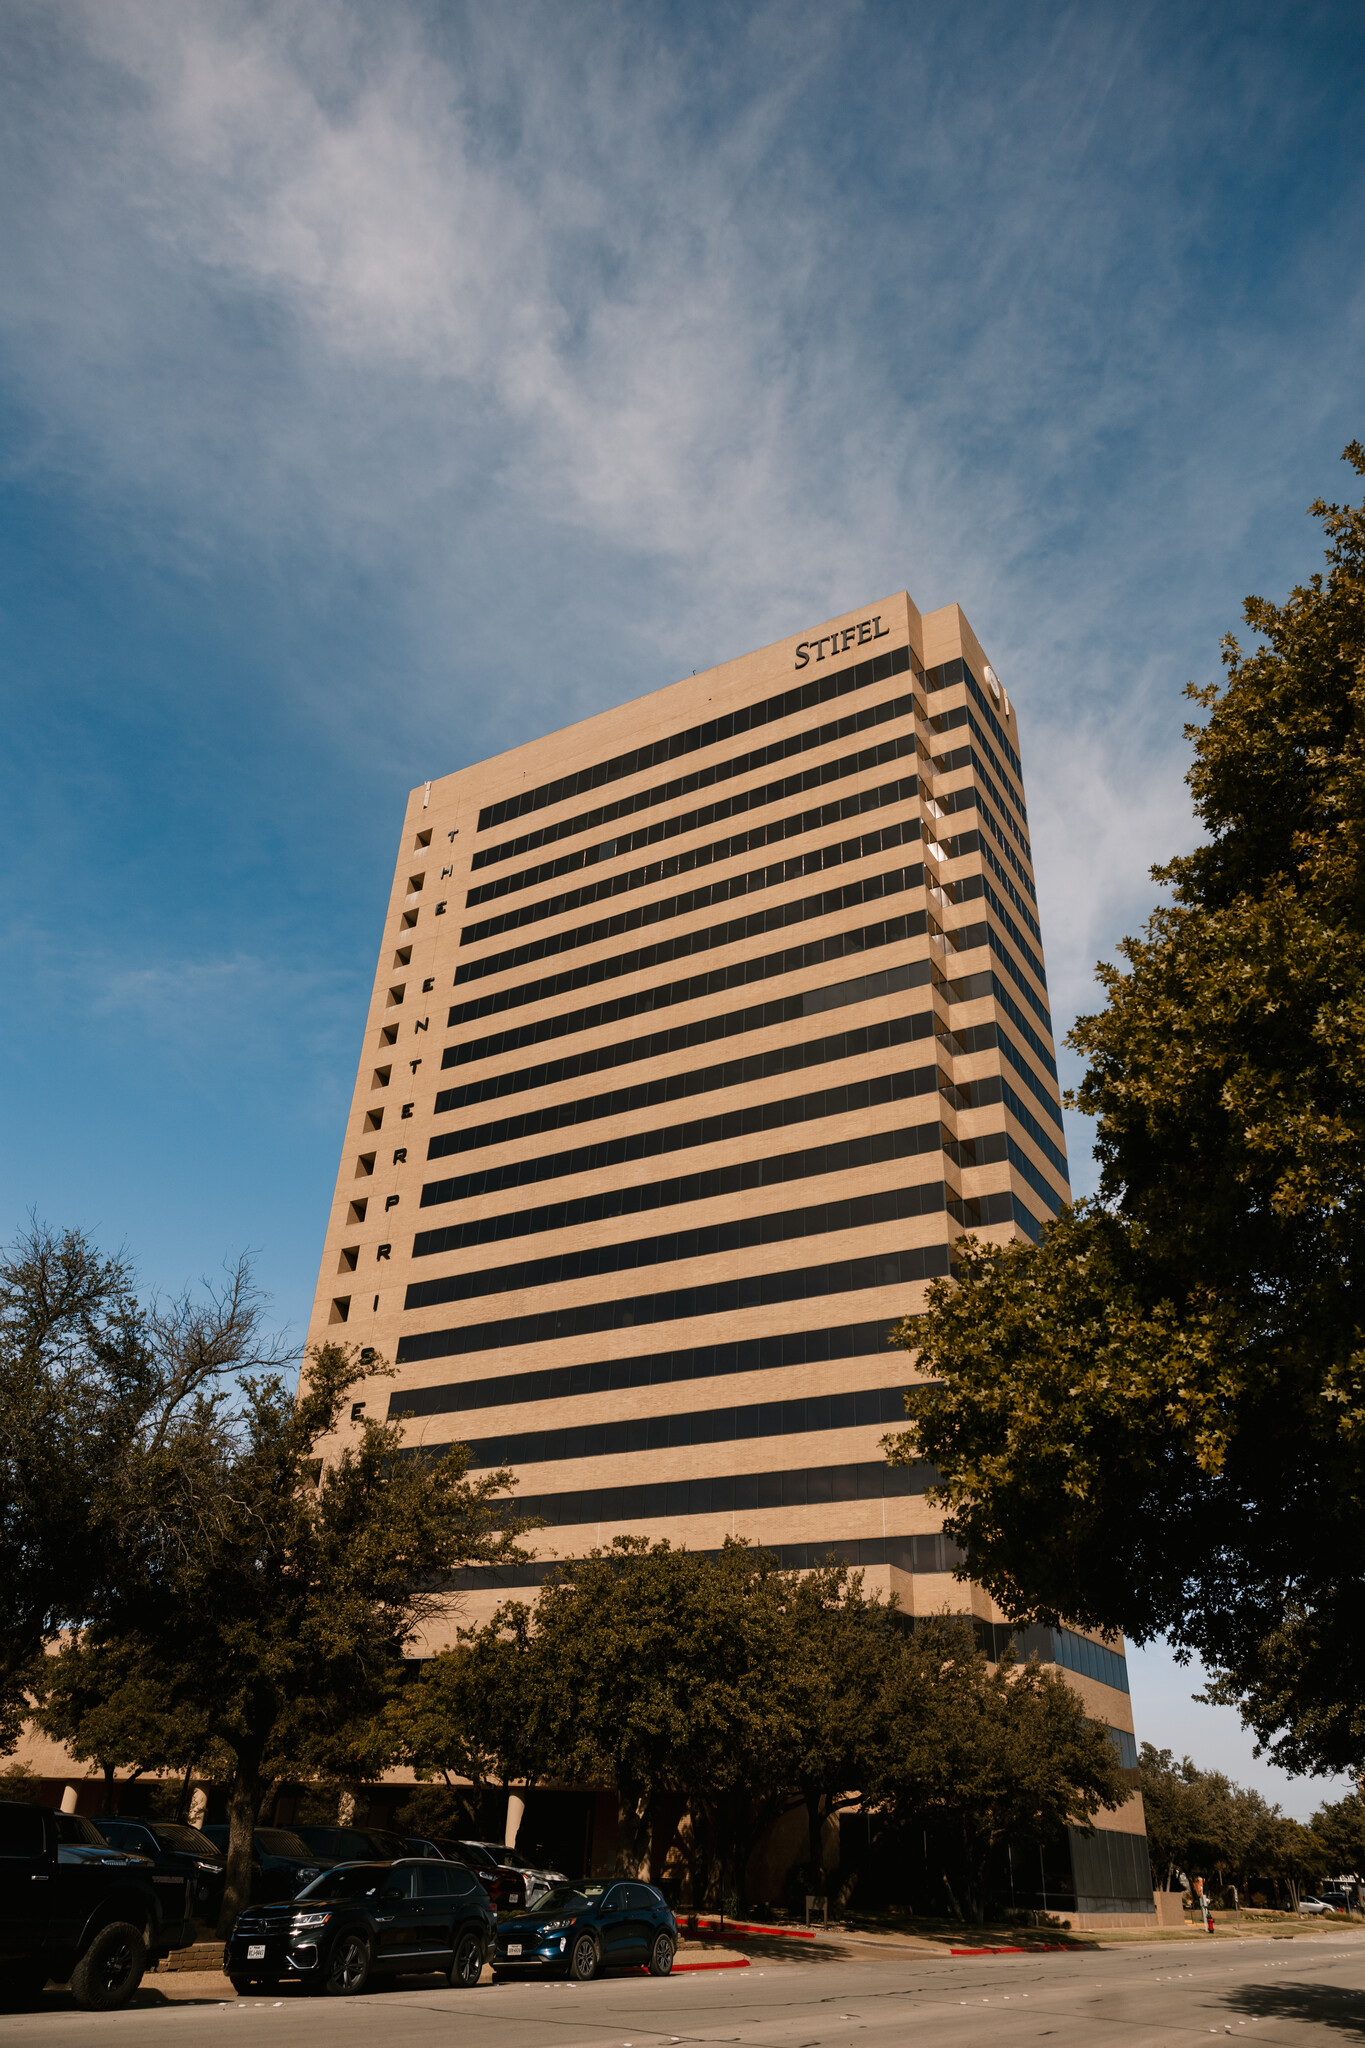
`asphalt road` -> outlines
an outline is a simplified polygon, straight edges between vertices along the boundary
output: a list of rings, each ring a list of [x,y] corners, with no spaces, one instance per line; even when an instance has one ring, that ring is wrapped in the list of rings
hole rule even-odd
[[[1256,2038],[1264,2044],[1365,2043],[1365,1933],[1333,1936],[1157,1945],[1020,1957],[952,1958],[931,1954],[806,1950],[798,1957],[756,1959],[749,1969],[677,1975],[670,1980],[619,1977],[583,1987],[557,1983],[486,1985],[468,1993],[415,1986],[348,1999],[210,2000],[143,2006],[116,2015],[85,2015],[51,2002],[44,2011],[0,2017],[0,2042],[65,2048],[109,2038],[152,2048],[183,2048],[221,2042],[225,2048],[338,2048],[468,2042],[483,2048],[735,2048],[906,2048],[1024,2047],[1042,2041],[1059,2048],[1195,2048],[1211,2036]]]

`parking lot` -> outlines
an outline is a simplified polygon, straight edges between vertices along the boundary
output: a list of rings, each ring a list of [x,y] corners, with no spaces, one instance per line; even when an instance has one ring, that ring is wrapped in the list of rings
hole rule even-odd
[[[0,2017],[0,2042],[63,2048],[105,2036],[169,2048],[221,2038],[232,2045],[274,2041],[287,2048],[344,2048],[347,2043],[434,2043],[462,2037],[496,2048],[682,2048],[683,2043],[753,2044],[753,2048],[829,2048],[919,2037],[938,2048],[1048,2041],[1050,2048],[1165,2048],[1239,2034],[1272,2043],[1365,2041],[1365,1935],[1329,1929],[1288,1938],[1182,1939],[1073,1952],[957,1957],[880,1942],[846,1940],[751,1949],[745,1968],[682,1970],[668,1980],[633,1974],[592,1983],[485,1984],[464,1993],[413,1978],[355,1998],[234,1998],[219,1979],[149,1977],[135,2007],[109,2015],[77,2013],[54,1991],[38,2011]]]

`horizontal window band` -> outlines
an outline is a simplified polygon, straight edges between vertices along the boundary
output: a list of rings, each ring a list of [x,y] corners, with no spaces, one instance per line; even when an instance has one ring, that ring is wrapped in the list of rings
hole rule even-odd
[[[1040,1037],[999,977],[991,970],[986,970],[958,978],[945,986],[951,991],[949,1001],[966,1002],[990,995],[1000,1006],[1049,1074],[1056,1080],[1057,1070],[1051,1049]]]
[[[623,1115],[637,1115],[654,1108],[921,1041],[933,1036],[934,1012],[928,1011],[673,1075],[658,1076],[600,1094],[436,1136],[429,1140],[428,1160],[446,1157]],[[819,1108],[819,1098],[855,1109],[928,1092],[940,1086],[936,1063],[896,1076],[877,1077],[767,1104],[756,1104],[652,1131],[640,1131],[538,1160],[517,1161],[460,1178],[460,1183],[483,1179],[470,1193],[491,1191],[487,1175],[504,1175],[497,1185],[512,1185],[590,1169],[597,1162],[617,1164],[770,1129],[841,1111],[841,1107]],[[463,1196],[428,1190],[455,1186],[454,1180],[427,1184],[422,1193],[422,1207]],[[865,1105],[858,1100],[862,1090],[870,1091]]]
[[[970,1083],[950,1084],[949,1100],[958,1108],[980,1108],[1002,1103],[1062,1178],[1069,1186],[1069,1175],[1065,1155],[1056,1145],[1022,1100],[1002,1077],[989,1076]]]
[[[601,1456],[613,1457],[848,1428],[905,1423],[904,1384],[845,1393],[835,1393],[647,1417],[619,1419],[505,1434],[468,1443],[470,1469],[482,1469]],[[448,1445],[423,1445],[416,1454],[435,1459]]]
[[[501,1518],[520,1516],[538,1519],[543,1526],[559,1527],[748,1512],[860,1501],[921,1497],[939,1476],[928,1463],[893,1467],[883,1459],[849,1464],[702,1477],[531,1495],[516,1494]],[[941,1556],[942,1536],[921,1537],[925,1558]],[[940,1563],[925,1563],[920,1570],[944,1569]]]
[[[474,943],[646,887],[653,886],[706,866],[718,864],[894,804],[912,801],[919,795],[919,776],[915,774],[794,814],[768,821],[742,832],[577,886],[554,896],[514,906],[461,930],[460,945]],[[783,880],[858,857],[848,852],[849,845],[862,844],[864,856],[882,851],[890,844],[908,843],[921,837],[920,820],[899,827],[902,836],[893,842],[878,833],[807,858],[804,869],[787,862]],[[701,904],[691,895],[678,900],[691,909],[719,899],[705,894]],[[889,744],[914,753],[913,735]],[[741,894],[738,879],[722,886]],[[678,914],[660,905],[660,916]],[[645,911],[642,922],[655,921]]]
[[[673,838],[682,837],[761,807],[913,754],[918,750],[912,733],[770,781],[585,847],[576,849],[472,887],[466,894],[467,910],[612,859],[619,859]],[[877,726],[909,717],[920,708],[911,693],[781,742],[776,748],[745,756],[627,800],[633,805],[658,802],[687,793],[681,783],[707,787],[724,777],[769,764],[766,757],[775,751],[779,760]],[[586,826],[587,820],[571,820],[564,823]]]
[[[1060,1101],[1055,1082],[1051,1086],[1034,1071],[1002,1026],[989,1022],[979,1026],[959,1028],[948,1034],[940,1034],[940,1044],[947,1052],[965,1055],[992,1049],[1000,1050],[1045,1111],[1055,1122],[1059,1130],[1063,1128]]]
[[[406,1311],[538,1287],[555,1287],[655,1265],[717,1257],[803,1238],[877,1226],[944,1212],[947,1192],[941,1179],[920,1185],[699,1226],[662,1235],[553,1254],[502,1266],[409,1283],[403,1304]]]
[[[659,1181],[616,1188],[597,1189],[586,1195],[498,1216],[482,1216],[416,1233],[413,1258],[590,1224],[784,1184],[797,1180],[888,1163],[942,1150],[938,1120],[911,1128],[876,1132],[787,1153],[733,1163]]]
[[[1052,1024],[1049,1010],[1037,993],[1001,938],[988,921],[984,920],[971,925],[948,928],[945,937],[956,951],[968,951],[987,946],[999,961],[1051,1037]]]
[[[949,860],[963,859],[975,854],[984,860],[1006,891],[1038,945],[1042,944],[1041,927],[1025,899],[1010,878],[979,830],[973,829],[941,841]],[[976,815],[983,818],[987,815],[983,806]]]
[[[738,709],[486,807],[480,811],[477,828],[480,833],[527,814],[724,741],[736,735],[852,693],[912,668],[912,656],[909,647],[895,648]]]
[[[956,884],[957,900],[963,902],[984,897],[999,920],[1022,961],[1026,964],[1044,991],[1047,987],[1046,974],[1042,961],[1025,938],[1006,906],[983,875],[964,877]]]
[[[1031,846],[1027,833],[1012,813],[982,761],[977,749],[969,744],[957,748],[935,758],[934,764],[937,775],[945,775],[969,768],[979,784],[993,800],[1006,827],[1027,860],[1032,863]],[[943,806],[947,799],[936,794],[936,800]]]
[[[1040,1196],[1053,1214],[1070,1201],[1069,1191],[1059,1192],[1046,1178],[1019,1145],[1005,1131],[977,1136],[968,1140],[954,1140],[945,1133],[943,1150],[962,1170],[1007,1160]]]
[[[957,683],[963,683],[976,703],[1021,785],[1023,781],[1021,761],[996,713],[976,677],[964,660],[957,658],[928,672],[922,679],[927,694],[934,694]]]
[[[1037,894],[1033,877],[1016,852],[1009,836],[999,824],[974,783],[934,798],[939,812],[945,816],[952,816],[974,808],[980,820],[1003,854],[1026,892],[1031,905],[1036,906]]]
[[[537,1368],[483,1378],[391,1392],[388,1407],[389,1419],[465,1412],[488,1407],[514,1406],[764,1371],[785,1369],[860,1357],[885,1357],[893,1322],[881,1320],[757,1337],[573,1365]]]
[[[832,942],[820,942],[820,961],[806,957],[815,948],[799,947],[741,962],[694,977],[444,1048],[441,1063],[443,1071],[613,1024],[771,977],[927,932],[927,914],[917,913],[910,917],[835,937],[838,952],[823,951]],[[591,1048],[555,1063],[560,1079],[663,1055],[929,984],[934,973],[927,958],[731,1011],[692,1019],[614,1046]],[[464,1105],[450,1098],[459,1091],[447,1091],[437,1097],[437,1112]],[[522,1085],[546,1085],[540,1080],[508,1088],[500,1075],[494,1084],[494,1093],[517,1092]],[[523,1071],[549,1073],[549,1066]],[[466,1099],[488,1100],[486,1092]]]
[[[453,980],[457,987],[618,937],[847,864],[854,863],[920,840],[920,822],[917,818],[690,890],[676,896],[650,902],[460,965]],[[644,965],[725,944],[822,913],[791,905],[752,915],[765,919],[746,930],[751,920],[734,921],[666,943],[675,950],[649,949],[655,954]],[[830,894],[840,899],[829,904],[831,912],[924,885],[922,863],[910,868],[893,870]],[[850,887],[866,892],[855,896],[847,894]],[[802,906],[816,899],[797,899]]]
[[[1011,758],[1008,766],[998,758],[971,706],[965,704],[930,718],[929,723],[935,735],[945,735],[964,726],[970,731],[994,775],[1001,781],[1023,819],[1028,820],[1021,773],[1013,764],[1017,757],[1009,750]]]
[[[867,882],[856,883],[649,946],[586,962],[468,1003],[451,1005],[447,1021],[450,1029],[472,1019],[645,971],[696,952],[751,940],[782,926],[822,917],[882,895],[923,886],[922,863],[912,869],[889,871],[902,881],[867,894]],[[913,911],[885,921],[722,967],[618,1001],[615,1016],[631,1015],[790,972],[928,931],[926,911]],[[889,876],[870,878],[876,884],[889,884]]]
[[[902,1287],[949,1273],[949,1252],[946,1244],[844,1260],[812,1267],[690,1286],[658,1293],[539,1311],[485,1323],[403,1335],[396,1349],[396,1363],[402,1364],[529,1344],[552,1344],[583,1336],[671,1321],[685,1321],[878,1288]]]
[[[779,1569],[796,1571],[813,1570],[834,1562],[861,1569],[877,1569],[888,1565],[907,1573],[952,1570],[947,1547],[938,1552],[918,1551],[916,1546],[931,1539],[914,1535],[757,1545],[776,1560]],[[536,1589],[559,1577],[572,1561],[547,1559],[516,1566],[486,1566],[463,1569],[446,1580],[447,1589],[461,1591],[497,1590],[507,1592]],[[972,1615],[953,1617],[968,1622],[978,1634],[992,1624],[977,1624]],[[721,1553],[714,1549],[695,1548],[692,1554],[714,1558]],[[916,1556],[932,1556],[943,1561],[916,1565]]]

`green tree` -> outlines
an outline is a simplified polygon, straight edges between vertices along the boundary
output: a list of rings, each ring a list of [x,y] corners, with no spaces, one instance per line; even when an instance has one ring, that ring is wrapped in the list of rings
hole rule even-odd
[[[1310,1827],[1322,1865],[1331,1875],[1352,1876],[1359,1884],[1365,1877],[1365,1798],[1359,1790],[1337,1801],[1326,1803],[1313,1814]]]
[[[392,1701],[387,1716],[399,1759],[410,1766],[420,1781],[440,1777],[449,1788],[466,1779],[476,1797],[486,1786],[533,1786],[554,1758],[550,1721],[558,1719],[559,1707],[539,1678],[540,1644],[533,1633],[531,1610],[522,1602],[509,1602],[482,1629],[462,1631],[457,1645],[426,1662],[416,1680],[402,1688]]]
[[[202,1721],[232,1759],[229,1850],[222,1925],[228,1927],[248,1895],[251,1836],[267,1790],[282,1772],[355,1780],[373,1776],[388,1763],[392,1740],[383,1712],[401,1678],[401,1659],[417,1631],[446,1614],[465,1566],[520,1559],[518,1522],[497,1523],[510,1475],[502,1470],[467,1479],[467,1451],[457,1445],[438,1461],[403,1456],[398,1427],[364,1419],[341,1449],[333,1432],[358,1383],[388,1369],[333,1344],[310,1353],[296,1394],[278,1373],[248,1377],[237,1409],[206,1398],[145,1468],[140,1524],[124,1546],[120,1582],[100,1621],[103,1640],[134,1634],[167,1675],[173,1699]]]
[[[832,1563],[816,1570],[787,1576],[783,1669],[792,1739],[789,1768],[806,1810],[812,1887],[821,1894],[828,1888],[823,1853],[823,1827],[833,1813],[861,1802],[864,1774],[886,1740],[887,1676],[899,1664],[895,1609],[863,1591],[863,1576],[844,1564]]]
[[[127,1259],[104,1259],[78,1230],[57,1234],[35,1222],[0,1261],[0,1755],[12,1750],[26,1715],[26,1677],[46,1646],[87,1618],[138,1511],[140,1478],[147,1457],[160,1456],[202,1396],[228,1373],[273,1364],[276,1350],[261,1338],[261,1303],[244,1259],[200,1302],[188,1296],[140,1305]]]
[[[625,1857],[638,1870],[681,1811],[688,1817],[677,1838],[688,1865],[693,1904],[745,1893],[747,1860],[765,1828],[792,1801],[794,1727],[787,1674],[786,1583],[772,1555],[731,1539],[714,1559],[631,1536],[564,1568],[543,1590],[535,1618],[547,1754],[559,1758],[565,1773],[616,1785],[626,1832]]]
[[[148,1772],[175,1770],[185,1773],[204,1757],[212,1744],[205,1715],[174,1701],[164,1668],[138,1639],[120,1638],[101,1645],[80,1634],[55,1655],[44,1659],[34,1676],[35,1722],[48,1734],[63,1742],[76,1760],[95,1764],[104,1777],[103,1811],[117,1812],[116,1775],[122,1770],[130,1781]]]
[[[1087,1828],[1099,1812],[1120,1806],[1129,1794],[1107,1729],[1088,1719],[1078,1693],[1056,1672],[1032,1660],[1020,1666],[1009,1653],[992,1667],[978,1646],[969,1624],[957,1617],[925,1617],[902,1639],[896,1664],[888,1676],[887,1738],[867,1777],[866,1793],[899,1827],[922,1829],[938,1859],[943,1888],[955,1913],[962,1919],[984,1919],[990,1859],[1004,1841],[1045,1843],[1067,1826]]]
[[[934,1285],[927,1314],[898,1328],[927,1382],[908,1397],[912,1425],[891,1454],[935,1463],[949,1531],[971,1552],[971,1573],[1016,1621],[1063,1619],[1145,1640],[1164,1632],[1215,1671],[1257,1735],[1292,1770],[1355,1767],[1365,1760],[1365,1653],[1351,1559],[1365,1495],[1365,1342],[1357,1297],[1365,1197],[1365,508],[1316,504],[1330,543],[1326,570],[1279,605],[1248,599],[1245,617],[1260,643],[1247,654],[1229,637],[1224,684],[1191,691],[1209,717],[1189,731],[1196,757],[1188,779],[1206,843],[1153,872],[1171,894],[1116,966],[1100,966],[1107,1007],[1077,1024],[1069,1041],[1090,1063],[1075,1103],[1096,1118],[1103,1201],[1061,1215],[1036,1246],[960,1245],[954,1279]],[[1353,443],[1346,458],[1365,474],[1365,450]]]

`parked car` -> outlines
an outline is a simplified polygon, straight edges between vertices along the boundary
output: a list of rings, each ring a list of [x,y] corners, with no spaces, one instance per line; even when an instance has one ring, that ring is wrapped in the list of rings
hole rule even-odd
[[[182,1823],[154,1821],[130,1817],[100,1815],[92,1821],[97,1832],[116,1849],[146,1857],[158,1872],[184,1875],[186,1879],[192,1917],[203,1923],[216,1923],[221,1908],[225,1870],[225,1852],[198,1829]]]
[[[435,1845],[446,1859],[463,1865],[473,1871],[488,1894],[496,1911],[519,1910],[527,1903],[524,1874],[489,1852],[483,1844],[439,1837]]]
[[[226,1971],[238,1993],[294,1980],[313,1993],[354,1996],[376,1977],[440,1970],[456,1989],[476,1985],[492,1944],[495,1914],[473,1872],[442,1859],[414,1858],[389,1863],[341,1864],[319,1877],[292,1902],[250,1907],[239,1916],[227,1944]]]
[[[404,1836],[402,1840],[405,1855],[414,1857],[442,1859],[442,1852],[434,1840],[418,1836]]]
[[[291,1898],[338,1859],[316,1855],[294,1830],[269,1827],[254,1830],[252,1840],[251,1902],[258,1903]],[[225,1825],[213,1824],[205,1827],[204,1833],[226,1856],[230,1829]]]
[[[1335,1915],[1339,1909],[1336,1905],[1320,1897],[1311,1895],[1300,1898],[1298,1911],[1302,1914],[1315,1915]]]
[[[504,1862],[521,1871],[525,1882],[526,1906],[533,1909],[552,1888],[570,1883],[568,1874],[543,1862],[527,1858],[517,1849],[506,1847],[501,1851]]]
[[[185,1875],[157,1871],[150,1859],[114,1848],[86,1819],[24,1802],[0,1801],[0,1987],[10,2005],[35,2000],[49,1980],[68,1981],[77,2006],[95,2011],[125,2006],[137,1990],[149,1958],[159,1960],[194,1941],[194,1929]]]
[[[494,1977],[502,1978],[518,1974],[565,1975],[577,1981],[589,1981],[610,1968],[647,1965],[652,1975],[670,1975],[677,1946],[677,1923],[672,1911],[655,1887],[636,1881],[616,1880],[556,1886],[530,1911],[498,1918],[493,1957]]]
[[[346,1861],[388,1861],[406,1855],[402,1837],[396,1833],[378,1828],[317,1824],[295,1823],[292,1829],[319,1858],[331,1864]]]

